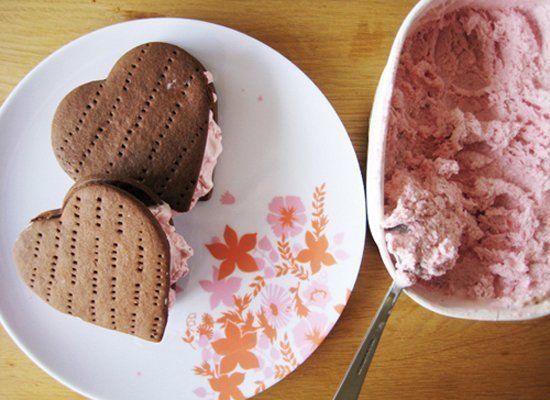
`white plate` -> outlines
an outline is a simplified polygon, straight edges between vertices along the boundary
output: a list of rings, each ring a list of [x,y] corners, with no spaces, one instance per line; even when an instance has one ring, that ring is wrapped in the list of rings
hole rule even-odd
[[[55,52],[32,71],[13,91],[0,111],[0,317],[5,328],[27,355],[52,376],[84,395],[96,399],[217,398],[220,391],[228,395],[249,397],[276,383],[303,362],[329,332],[339,316],[355,282],[362,257],[366,220],[362,179],[357,160],[346,131],[331,105],[311,80],[286,58],[262,43],[234,30],[208,23],[181,19],[148,19],[114,25],[86,35]],[[214,76],[219,99],[219,118],[223,133],[224,152],[216,171],[214,197],[175,221],[178,229],[195,249],[190,277],[178,285],[184,288],[171,312],[164,340],[158,345],[88,324],[48,307],[20,281],[10,254],[13,243],[30,218],[45,210],[59,207],[71,181],[58,166],[50,146],[50,126],[56,106],[69,90],[88,81],[104,78],[115,61],[130,48],[149,41],[165,41],[183,47],[198,58]],[[237,269],[224,282],[213,282],[213,273],[221,264],[204,245],[223,239],[226,224],[239,235],[256,234],[256,246],[248,253],[255,257],[260,271],[247,273]],[[237,320],[224,326],[214,320],[237,308],[232,294],[251,298],[241,314],[253,317],[252,332]],[[293,232],[285,228],[289,251],[302,262],[294,262],[285,251],[278,222],[280,207],[294,208]],[[328,224],[316,232],[313,226],[320,214],[326,215]],[[275,327],[276,339],[268,339],[265,321]],[[245,336],[238,353],[229,354],[237,347],[239,335]],[[196,369],[206,362],[213,372]]]

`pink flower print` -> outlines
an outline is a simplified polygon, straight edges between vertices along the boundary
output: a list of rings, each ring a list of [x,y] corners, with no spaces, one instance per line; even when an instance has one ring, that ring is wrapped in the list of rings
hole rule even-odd
[[[259,335],[258,342],[258,347],[263,350],[265,350],[269,347],[270,343],[270,341],[266,335],[262,333],[262,334]]]
[[[264,276],[266,279],[270,279],[274,277],[275,275],[275,270],[273,268],[269,267],[268,267],[264,269]]]
[[[256,351],[254,353],[258,359],[259,363],[258,369],[263,369],[266,365],[266,363],[260,352]]]
[[[277,251],[273,250],[272,249],[269,256],[271,261],[276,262],[279,260],[279,255]]]
[[[259,270],[263,272],[263,274],[264,278],[268,279],[272,278],[275,274],[275,270],[271,267],[271,263],[267,260],[261,257],[254,257],[254,258],[259,269]]]
[[[203,335],[200,335],[199,340],[198,338],[198,343],[199,347],[203,348],[210,344],[210,341],[207,336]]]
[[[268,206],[270,212],[267,217],[267,220],[276,236],[281,237],[282,235],[289,236],[296,236],[302,231],[303,227],[307,220],[305,213],[305,208],[300,198],[296,196],[275,196]]]
[[[263,371],[264,377],[266,379],[270,379],[274,377],[274,371],[271,367],[267,366]]]
[[[212,281],[204,280],[199,281],[200,286],[207,292],[211,293],[210,298],[210,307],[213,311],[220,303],[222,303],[230,307],[234,304],[233,294],[237,292],[240,288],[242,279],[235,277],[230,277],[221,280],[217,280],[218,274],[218,269],[213,266]]]
[[[201,354],[202,360],[207,362],[211,360],[213,355],[212,351],[208,348],[203,348]]]
[[[271,284],[265,287],[262,294],[262,304],[265,311],[265,314],[270,324],[275,328],[279,328],[287,324],[290,319],[291,301],[288,291],[280,286]]]
[[[338,245],[342,244],[345,236],[344,232],[339,232],[341,233],[337,233],[334,237],[334,242],[337,246]]]
[[[334,254],[337,260],[343,261],[349,258],[349,254],[343,250],[339,249],[340,250],[336,250]]]
[[[272,360],[276,361],[280,359],[281,358],[281,354],[279,350],[274,346],[273,348],[272,346],[270,353]]]
[[[269,251],[273,249],[273,247],[269,239],[264,235],[260,241],[258,242],[258,246],[261,250],[265,251]]]
[[[224,337],[223,332],[215,329],[211,340],[214,341]]]
[[[329,288],[324,284],[318,281],[313,281],[307,288],[303,293],[303,298],[307,306],[311,307],[315,307],[324,308],[331,299]]]
[[[293,330],[296,345],[300,354],[301,354],[304,360],[319,346],[327,334],[330,327],[326,315],[311,312],[307,318],[301,318],[299,322]]]
[[[221,356],[214,351],[211,350],[213,349],[209,346],[208,347],[204,347],[201,352],[202,361],[210,362],[211,361],[215,364],[219,362],[221,358]],[[211,343],[209,339],[208,341],[208,346]]]
[[[193,391],[193,392],[196,396],[200,398],[204,398],[205,397],[207,393],[205,388],[203,387],[198,387],[198,388]]]
[[[264,259],[260,257],[254,257],[257,266],[259,270],[263,270],[265,268],[266,264]]]
[[[224,205],[230,205],[235,203],[235,198],[229,191],[225,191],[220,197],[220,203]]]

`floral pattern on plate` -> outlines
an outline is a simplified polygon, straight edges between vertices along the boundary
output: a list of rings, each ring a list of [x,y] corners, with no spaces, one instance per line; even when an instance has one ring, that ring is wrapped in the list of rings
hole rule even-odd
[[[318,347],[330,330],[342,311],[352,290],[348,289],[345,298],[336,298],[338,294],[331,293],[325,269],[339,268],[339,263],[348,257],[344,248],[345,234],[340,232],[330,236],[330,220],[325,208],[326,186],[322,184],[314,189],[309,213],[303,200],[297,196],[275,196],[267,206],[265,233],[261,235],[256,232],[240,232],[238,227],[224,226],[221,237],[214,237],[206,246],[215,263],[212,267],[211,278],[199,281],[200,286],[210,297],[210,311],[201,314],[191,313],[187,316],[183,341],[200,353],[201,362],[193,368],[193,373],[204,378],[204,385],[195,388],[193,392],[198,398],[228,400],[245,399],[243,387],[254,385],[256,394],[288,375]]]

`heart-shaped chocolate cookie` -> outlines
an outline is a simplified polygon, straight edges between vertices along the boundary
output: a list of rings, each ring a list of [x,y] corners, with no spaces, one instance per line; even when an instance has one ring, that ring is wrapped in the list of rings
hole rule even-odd
[[[216,118],[216,97],[215,90],[204,68],[195,58],[179,47],[164,43],[147,43],[131,50],[118,60],[105,80],[89,82],[71,91],[58,106],[52,125],[52,143],[55,155],[64,170],[75,180],[91,176],[102,177],[109,179],[134,179],[150,188],[175,210],[184,212],[189,209],[201,169],[206,146],[210,120]]]
[[[21,234],[14,247],[14,257],[20,274],[25,283],[44,300],[57,309],[97,325],[134,335],[150,341],[158,342],[162,339],[167,319],[167,303],[169,287],[170,249],[166,235],[157,221],[143,202],[128,191],[108,183],[92,180],[78,184],[69,191],[62,209],[46,212],[35,218],[27,229]]]

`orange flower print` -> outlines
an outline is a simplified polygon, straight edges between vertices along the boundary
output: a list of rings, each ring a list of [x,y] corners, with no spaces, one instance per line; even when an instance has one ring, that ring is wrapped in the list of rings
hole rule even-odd
[[[245,272],[253,272],[259,270],[255,260],[248,252],[252,251],[256,245],[256,233],[243,235],[239,240],[237,233],[231,227],[226,226],[224,233],[225,244],[221,243],[212,243],[206,245],[212,256],[219,260],[223,260],[220,266],[218,276],[218,280],[222,280],[232,274],[236,267]]]
[[[307,231],[305,237],[307,248],[303,250],[301,250],[297,257],[297,261],[304,263],[310,263],[311,269],[313,274],[317,273],[321,268],[322,265],[328,266],[336,264],[336,262],[333,256],[329,253],[327,251],[329,245],[326,236],[321,236],[317,240],[311,232]]]
[[[238,387],[244,380],[244,374],[240,373],[235,373],[230,375],[222,375],[217,378],[211,378],[208,380],[210,385],[213,390],[219,393],[218,400],[244,400],[245,398],[244,394],[240,391]]]
[[[244,369],[250,369],[259,368],[259,362],[256,356],[250,351],[256,347],[257,341],[257,337],[255,332],[247,333],[243,335],[239,327],[232,322],[228,320],[225,330],[226,337],[212,342],[212,346],[215,352],[222,356],[220,367],[220,372],[223,374],[231,372],[239,365]]]

